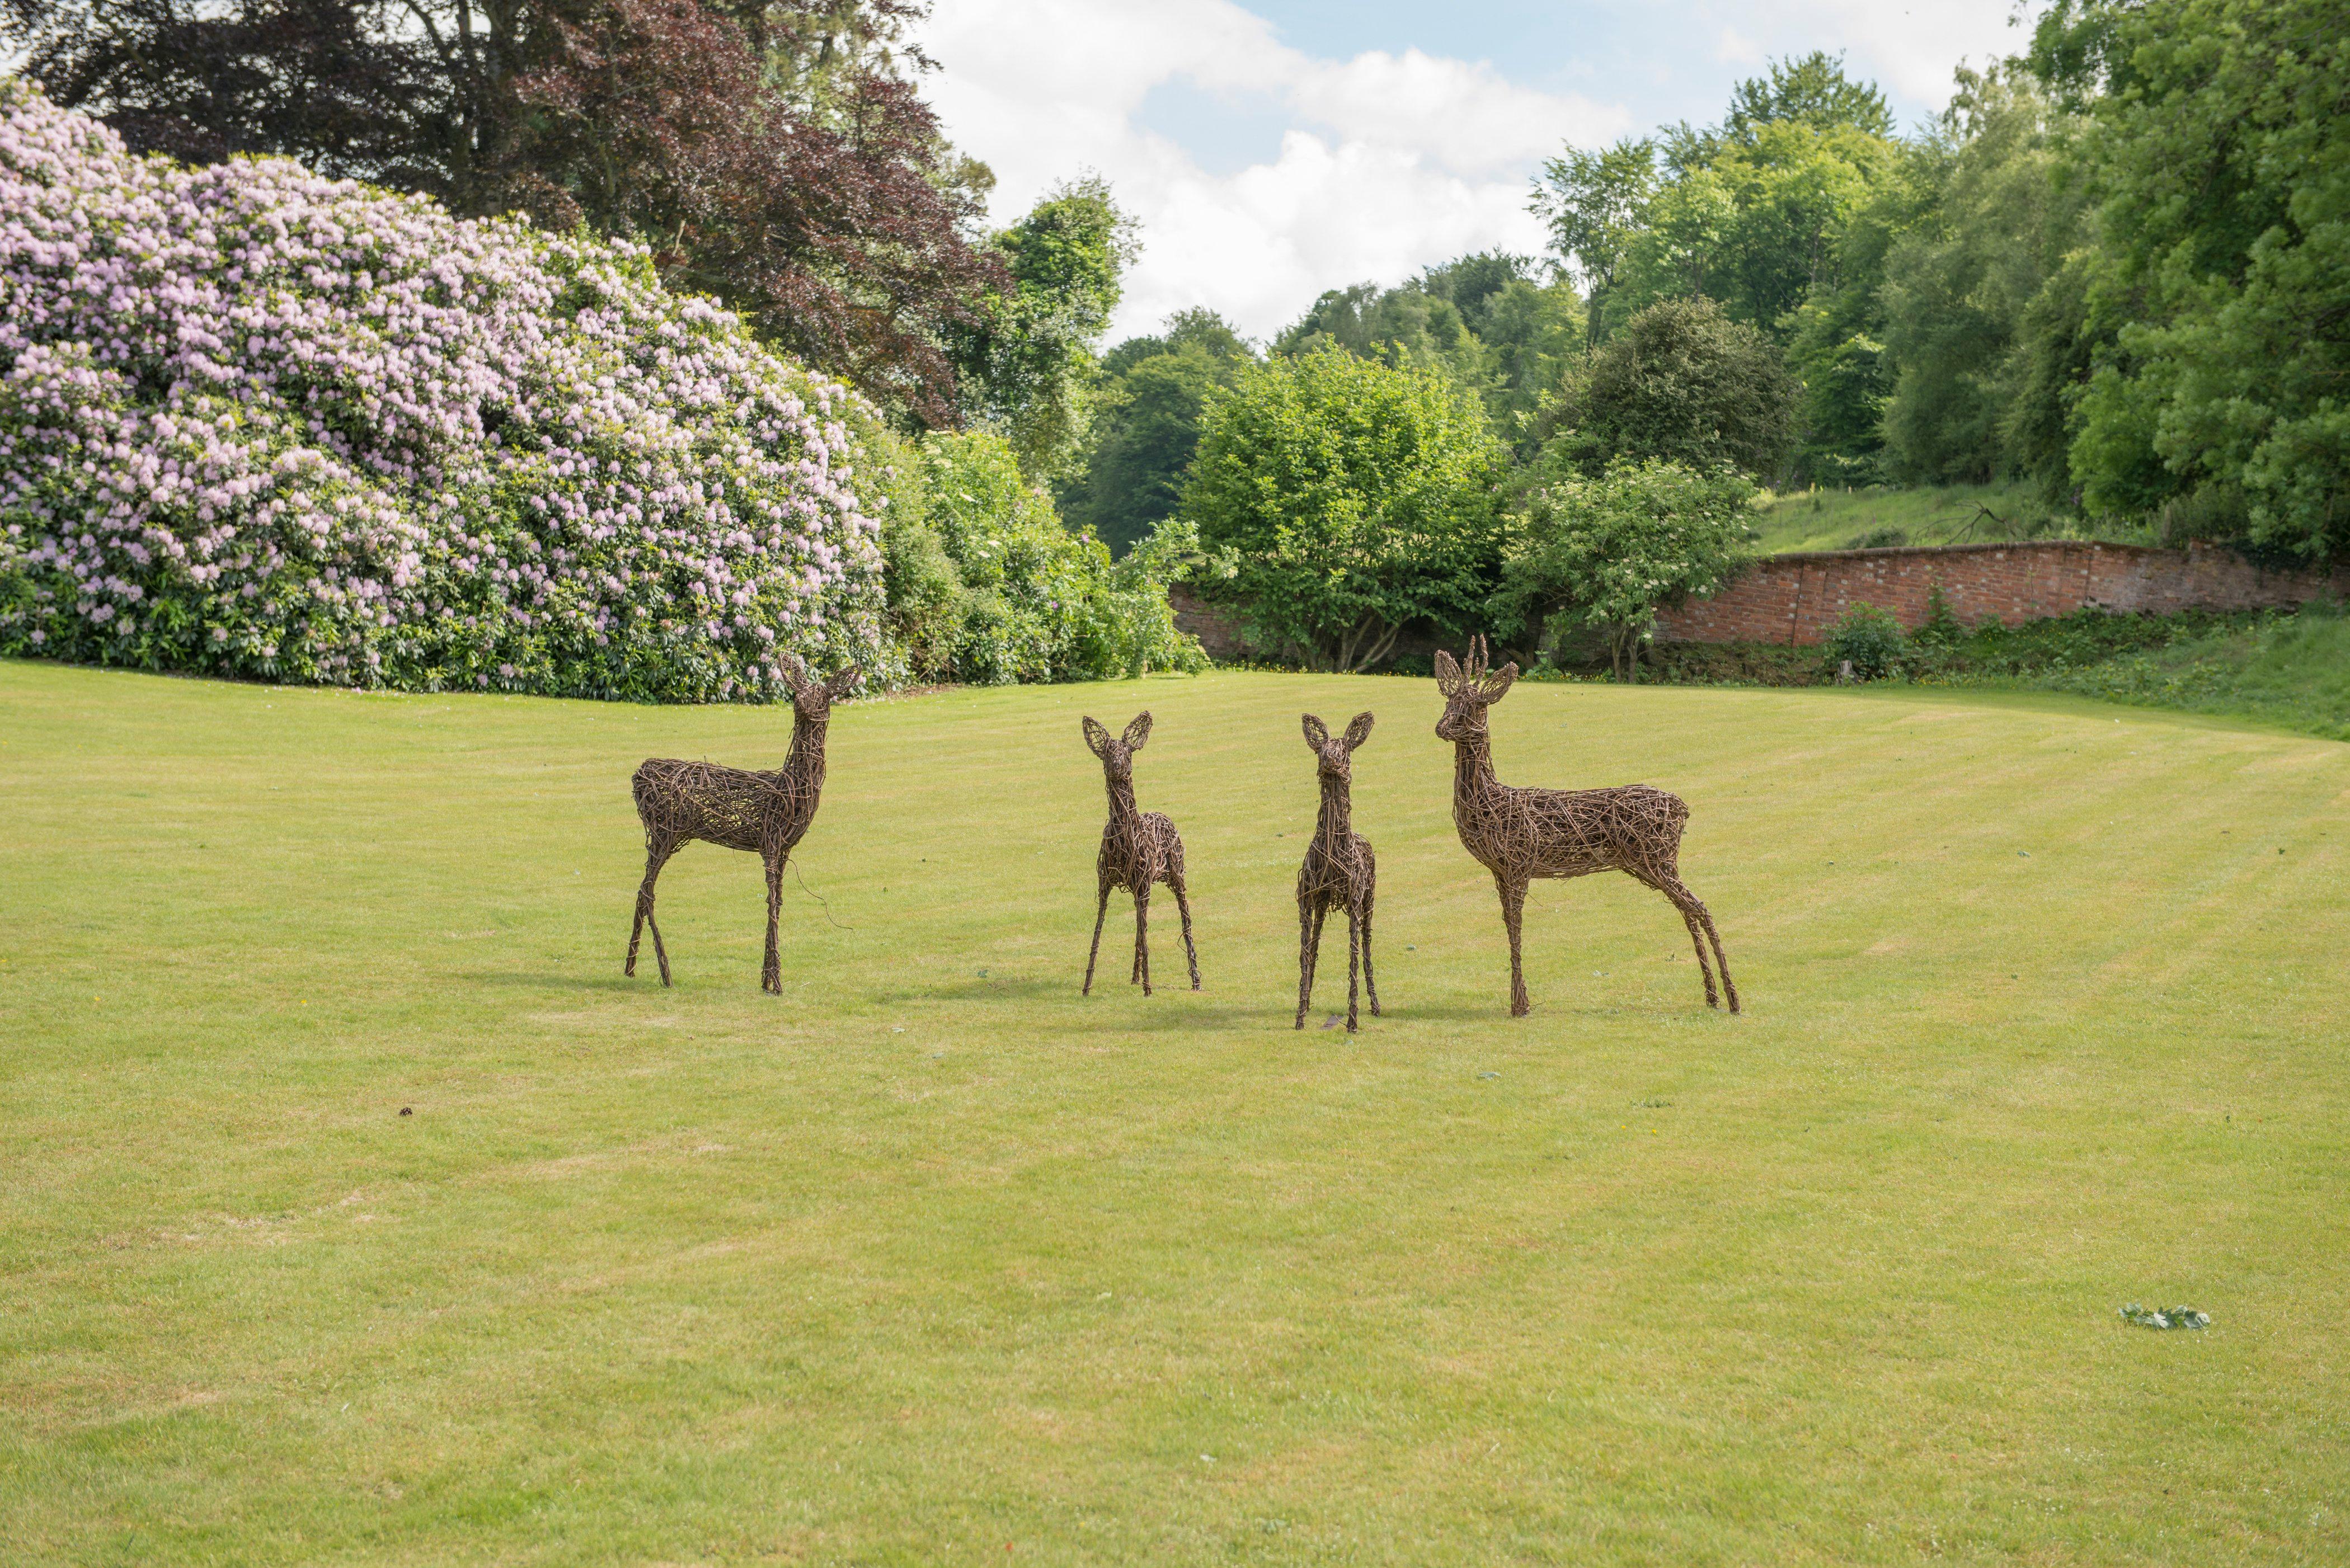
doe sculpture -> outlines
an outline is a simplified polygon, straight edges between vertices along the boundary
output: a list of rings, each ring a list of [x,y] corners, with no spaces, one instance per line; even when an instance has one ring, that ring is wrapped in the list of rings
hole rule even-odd
[[[654,916],[656,881],[666,861],[688,842],[698,839],[762,856],[768,894],[762,989],[781,994],[777,934],[781,876],[789,855],[807,831],[816,812],[826,773],[826,740],[830,705],[856,682],[859,669],[852,664],[825,682],[814,680],[797,656],[785,653],[779,662],[793,700],[795,721],[792,744],[783,768],[765,773],[671,759],[649,759],[636,771],[632,783],[634,799],[646,836],[647,865],[638,898],[624,973],[634,976],[641,931],[650,926],[663,985],[671,983],[671,968]]]
[[[1344,908],[1347,919],[1349,951],[1349,992],[1347,1029],[1357,1031],[1358,987],[1367,991],[1371,1015],[1380,1015],[1371,960],[1371,932],[1377,866],[1370,841],[1352,830],[1350,799],[1351,755],[1367,739],[1374,724],[1371,712],[1358,713],[1341,737],[1333,738],[1318,716],[1302,715],[1305,742],[1316,756],[1321,800],[1315,832],[1300,870],[1295,888],[1301,926],[1300,985],[1295,1027],[1302,1029],[1309,1007],[1325,918],[1333,908]]]
[[[1511,953],[1513,1016],[1531,1011],[1520,961],[1523,902],[1531,878],[1569,877],[1617,869],[1665,895],[1681,915],[1694,943],[1709,1006],[1719,1006],[1713,972],[1707,963],[1709,941],[1732,1014],[1741,1008],[1713,922],[1705,906],[1679,878],[1676,858],[1690,809],[1678,796],[1644,784],[1575,791],[1511,787],[1499,783],[1491,761],[1487,711],[1506,693],[1519,673],[1513,662],[1489,673],[1484,640],[1473,639],[1465,669],[1441,649],[1434,656],[1440,691],[1448,703],[1434,732],[1456,746],[1454,817],[1461,844],[1493,877],[1500,895]]]
[[[1114,736],[1090,715],[1081,722],[1087,743],[1103,763],[1109,811],[1097,859],[1097,918],[1081,994],[1089,994],[1110,893],[1115,887],[1128,888],[1134,898],[1136,922],[1135,954],[1130,983],[1140,983],[1147,997],[1150,992],[1147,929],[1150,889],[1155,883],[1166,882],[1177,900],[1192,991],[1201,988],[1185,888],[1183,844],[1171,820],[1163,814],[1139,811],[1133,789],[1133,753],[1143,747],[1152,726],[1151,715],[1146,711],[1130,722],[1122,736]]]

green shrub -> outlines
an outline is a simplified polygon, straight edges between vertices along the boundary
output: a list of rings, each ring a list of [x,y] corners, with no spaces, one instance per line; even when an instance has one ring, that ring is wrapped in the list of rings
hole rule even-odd
[[[1826,668],[1834,672],[1848,660],[1856,677],[1865,680],[1881,679],[1899,672],[1899,661],[1907,650],[1908,639],[1898,621],[1888,612],[1864,601],[1853,604],[1830,628],[1823,645]]]
[[[900,573],[905,615],[921,626],[921,674],[983,684],[1090,680],[1142,674],[1153,670],[1198,670],[1208,663],[1196,640],[1176,629],[1166,587],[1189,551],[1192,537],[1186,529],[1163,530],[1118,562],[1093,535],[1068,533],[1045,493],[1025,481],[1012,446],[998,435],[973,431],[931,436],[920,449],[923,517],[904,526],[891,566]]]

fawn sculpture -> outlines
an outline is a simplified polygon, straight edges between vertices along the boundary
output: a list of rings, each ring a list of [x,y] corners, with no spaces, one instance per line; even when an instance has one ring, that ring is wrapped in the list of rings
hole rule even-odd
[[[1454,815],[1461,845],[1492,874],[1500,895],[1511,953],[1513,1016],[1531,1011],[1521,964],[1521,919],[1528,882],[1534,877],[1569,877],[1617,869],[1663,894],[1681,914],[1695,946],[1709,1007],[1719,1006],[1713,973],[1706,960],[1709,941],[1732,1014],[1741,1008],[1713,922],[1705,906],[1678,877],[1678,848],[1690,809],[1678,796],[1647,785],[1571,791],[1510,787],[1497,781],[1491,760],[1486,711],[1507,692],[1519,672],[1513,662],[1489,673],[1484,640],[1473,639],[1465,670],[1441,649],[1435,656],[1439,689],[1448,703],[1434,732],[1456,746]]]
[[[1133,791],[1132,758],[1148,739],[1153,720],[1147,710],[1129,723],[1122,736],[1115,736],[1089,715],[1081,724],[1088,746],[1103,763],[1109,808],[1097,860],[1098,898],[1097,921],[1082,994],[1089,994],[1110,892],[1115,888],[1127,888],[1134,898],[1136,920],[1135,954],[1130,983],[1140,983],[1147,997],[1151,992],[1147,939],[1148,911],[1152,885],[1166,882],[1178,904],[1192,991],[1201,988],[1185,888],[1183,845],[1171,820],[1163,814],[1139,812]]]
[[[796,655],[785,654],[779,661],[794,702],[795,724],[791,748],[781,770],[756,772],[671,759],[648,759],[633,774],[633,795],[647,839],[647,867],[639,888],[624,973],[634,976],[640,935],[650,926],[663,985],[671,984],[671,968],[654,915],[656,881],[668,858],[695,838],[762,856],[764,866],[768,902],[762,990],[781,994],[777,934],[781,877],[789,854],[806,833],[816,811],[826,773],[826,738],[830,706],[859,676],[854,664],[826,681],[815,680]]]
[[[1367,990],[1371,1014],[1380,1014],[1371,961],[1371,930],[1377,866],[1370,841],[1350,828],[1351,754],[1366,741],[1374,724],[1371,712],[1358,713],[1340,738],[1333,739],[1318,716],[1302,715],[1305,742],[1316,756],[1322,799],[1315,831],[1298,876],[1296,893],[1301,928],[1300,986],[1295,1027],[1302,1029],[1309,1007],[1325,917],[1332,909],[1343,907],[1347,918],[1349,951],[1349,997],[1346,1028],[1357,1031],[1358,987]]]

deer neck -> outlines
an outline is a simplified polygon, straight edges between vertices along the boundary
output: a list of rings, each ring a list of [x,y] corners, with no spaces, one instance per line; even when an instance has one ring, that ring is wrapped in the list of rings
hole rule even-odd
[[[1110,820],[1123,829],[1133,829],[1139,826],[1140,815],[1130,778],[1125,781],[1106,780]]]
[[[782,772],[798,786],[794,794],[812,800],[822,788],[826,774],[826,723],[809,722],[806,717],[795,713],[793,741]]]
[[[1471,738],[1456,742],[1456,800],[1469,799],[1501,788],[1491,761],[1489,736],[1482,732]]]
[[[1350,785],[1345,781],[1326,779],[1322,782],[1321,801],[1315,842],[1326,852],[1335,855],[1346,847],[1351,840]]]

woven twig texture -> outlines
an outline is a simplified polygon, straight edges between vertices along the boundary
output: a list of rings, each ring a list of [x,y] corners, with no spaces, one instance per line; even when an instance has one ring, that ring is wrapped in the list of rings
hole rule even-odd
[[[816,680],[796,656],[785,654],[779,661],[794,700],[795,723],[792,743],[783,768],[768,773],[671,759],[649,759],[633,774],[633,795],[646,836],[647,866],[638,896],[624,973],[634,976],[640,936],[650,927],[663,985],[671,983],[671,970],[654,916],[656,881],[666,861],[687,843],[697,839],[762,856],[768,894],[762,988],[781,993],[777,932],[781,878],[787,857],[813,824],[825,778],[827,730],[831,704],[854,685],[859,672],[854,664],[826,681]]]
[[[1349,954],[1347,1031],[1357,1030],[1358,998],[1367,991],[1371,1014],[1380,1014],[1371,959],[1371,936],[1377,864],[1370,841],[1351,828],[1351,755],[1371,733],[1374,715],[1366,711],[1355,717],[1343,735],[1333,738],[1319,717],[1302,715],[1305,742],[1315,756],[1321,799],[1315,831],[1300,870],[1296,888],[1301,930],[1299,997],[1295,1026],[1302,1029],[1310,1004],[1325,918],[1333,909],[1346,911]]]
[[[1454,814],[1459,837],[1470,855],[1492,873],[1500,895],[1511,953],[1512,1013],[1523,1016],[1530,1009],[1521,962],[1522,912],[1527,887],[1534,877],[1565,878],[1616,869],[1662,893],[1681,915],[1693,941],[1709,1006],[1720,1006],[1708,944],[1731,1012],[1741,1008],[1711,917],[1678,874],[1678,850],[1690,809],[1678,796],[1645,784],[1574,791],[1511,787],[1499,783],[1492,769],[1487,718],[1489,709],[1505,695],[1519,673],[1513,662],[1489,672],[1484,640],[1473,639],[1465,667],[1440,649],[1435,659],[1439,689],[1448,703],[1434,732],[1456,746]]]
[[[1123,887],[1133,896],[1136,919],[1135,950],[1130,983],[1140,983],[1147,997],[1151,992],[1147,934],[1150,890],[1154,884],[1166,882],[1177,901],[1192,991],[1201,987],[1184,877],[1184,850],[1180,837],[1168,815],[1139,811],[1133,789],[1133,756],[1147,742],[1153,720],[1147,711],[1133,720],[1121,736],[1115,736],[1089,715],[1081,722],[1086,742],[1103,764],[1109,810],[1097,860],[1097,916],[1082,992],[1089,995],[1110,892]]]

